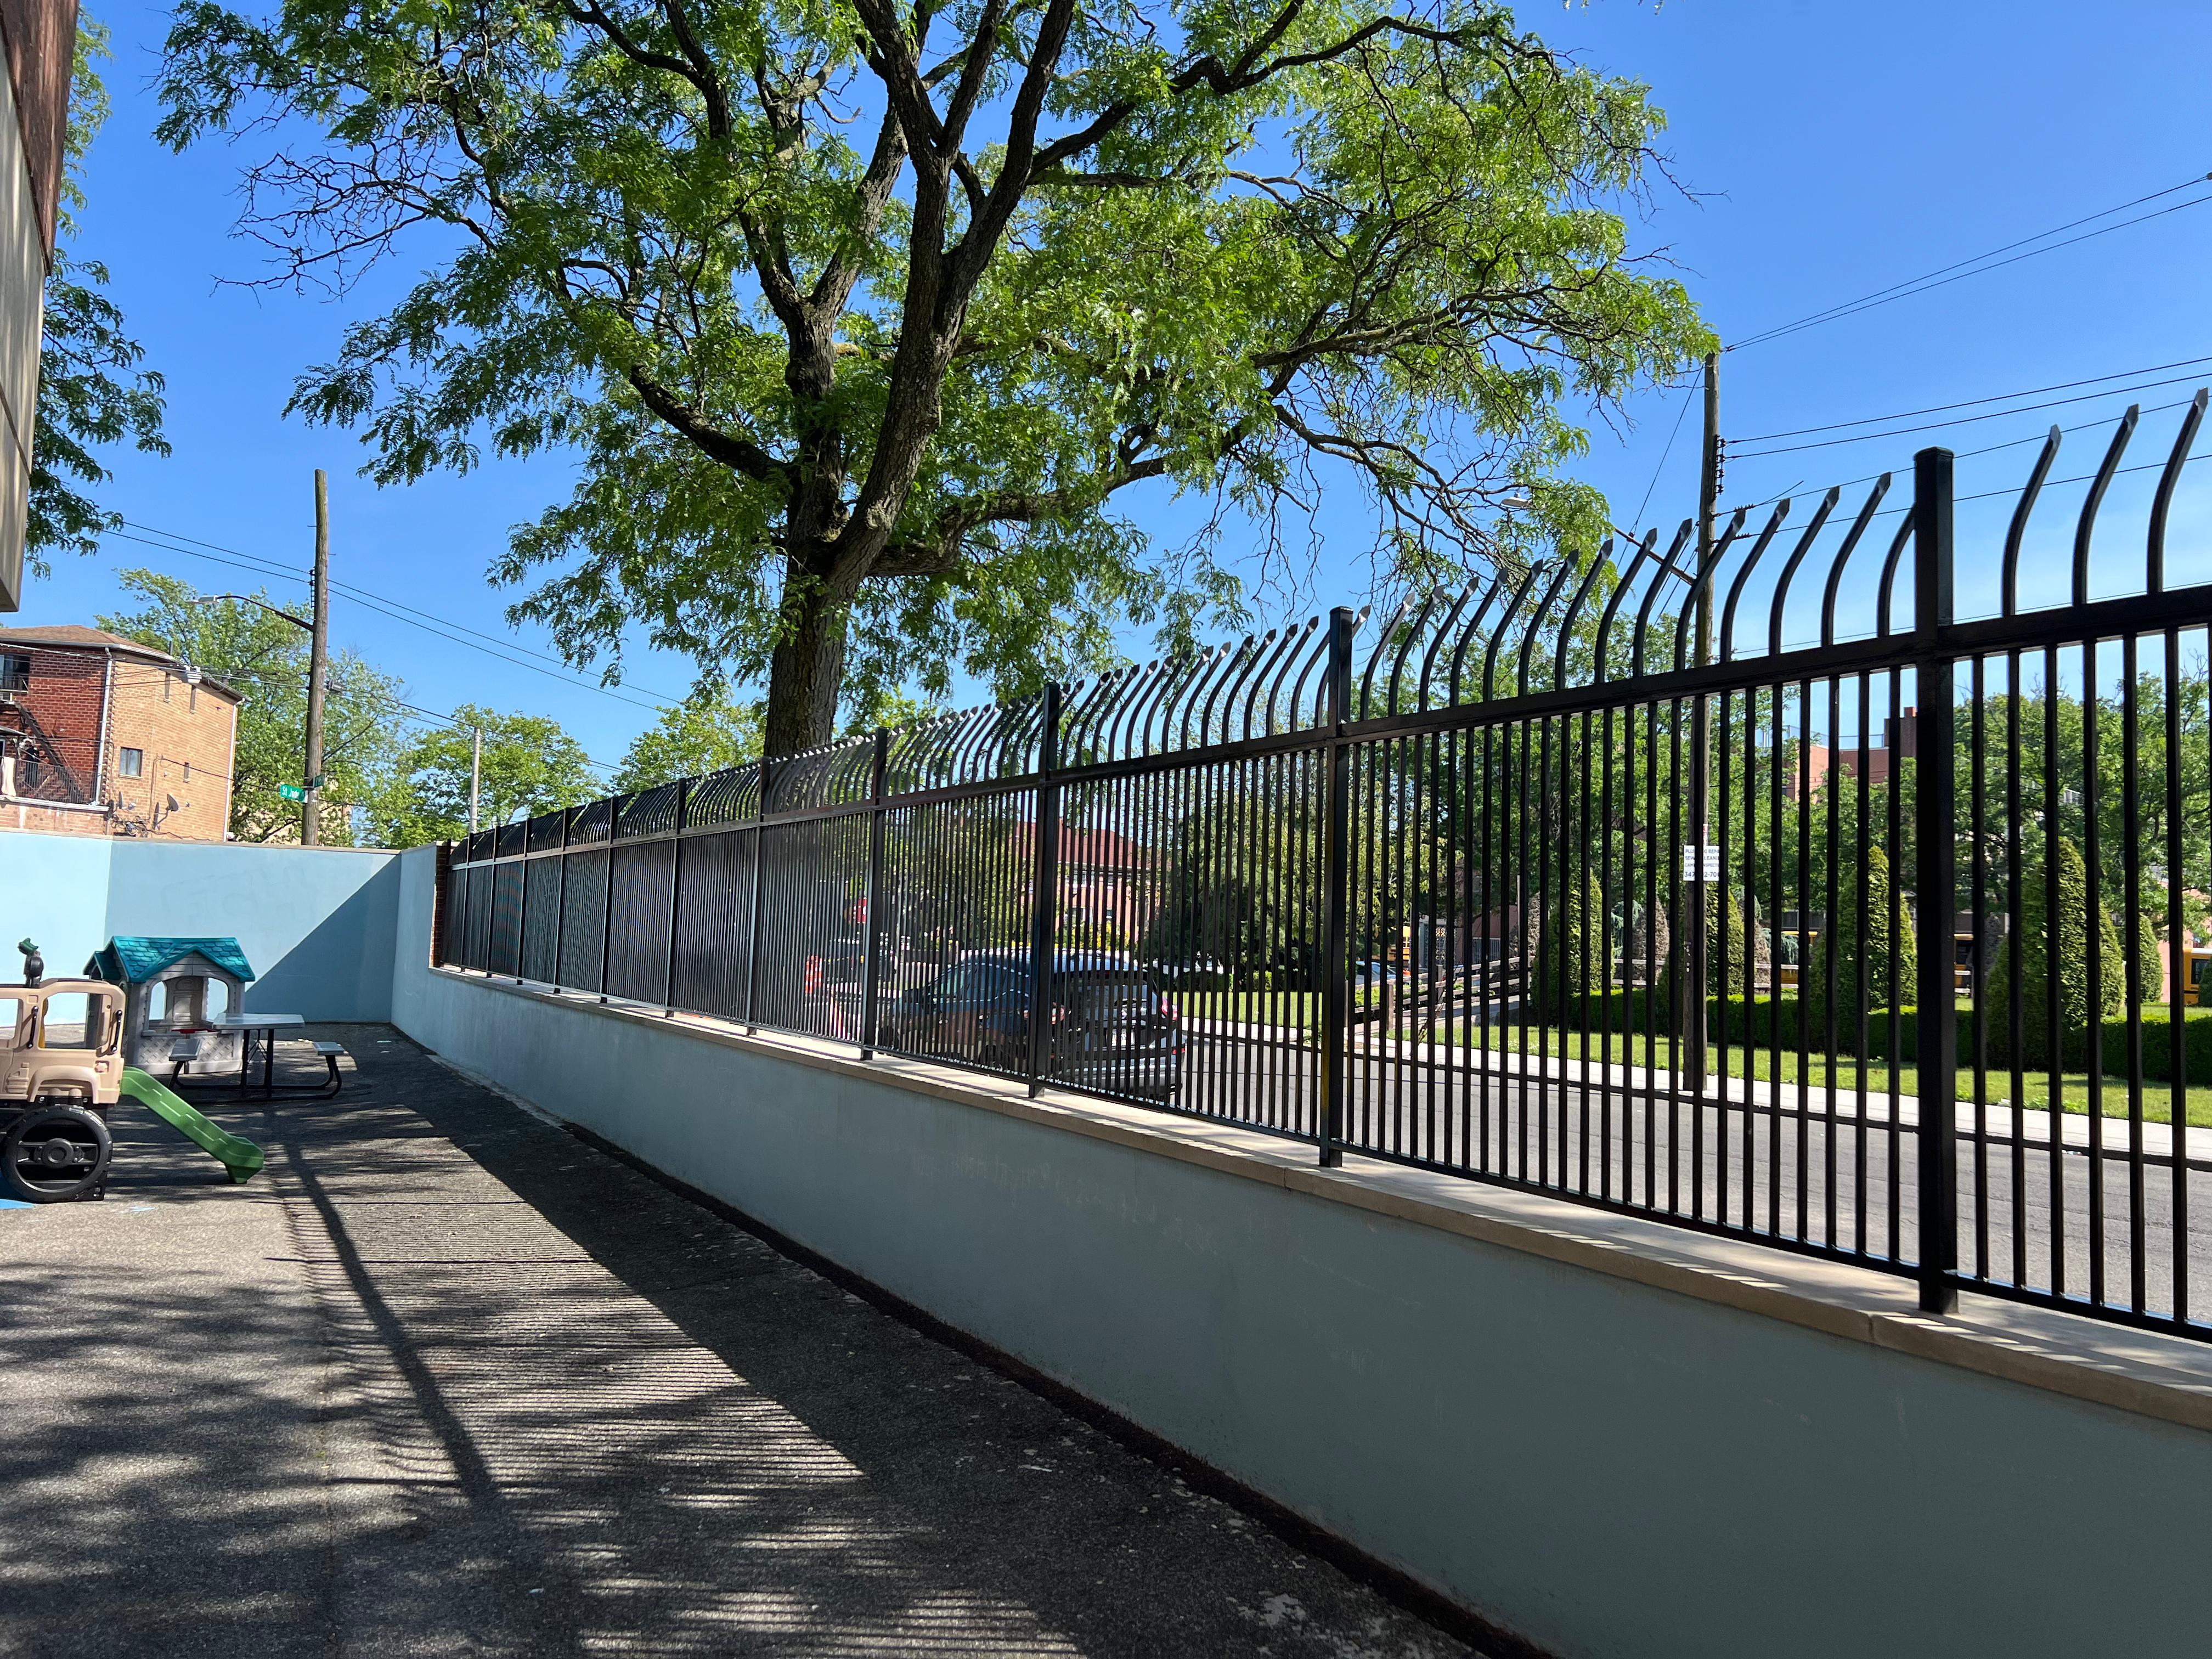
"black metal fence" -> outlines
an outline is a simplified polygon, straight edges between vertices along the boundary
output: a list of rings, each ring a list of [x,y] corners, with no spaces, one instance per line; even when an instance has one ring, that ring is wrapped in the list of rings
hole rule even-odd
[[[2204,665],[2212,585],[2167,582],[2166,524],[2207,399],[2199,392],[2167,457],[2128,469],[2132,410],[2086,484],[2067,551],[2045,550],[2055,430],[2023,490],[1964,499],[1996,519],[1957,557],[1952,454],[1923,451],[1906,493],[1883,475],[1849,502],[1830,489],[1800,525],[1789,501],[1729,516],[1700,556],[1692,527],[1409,604],[1384,623],[1350,612],[1043,695],[483,831],[454,854],[441,902],[441,962],[592,994],[934,1059],[1239,1123],[1313,1143],[1324,1164],[1352,1152],[1449,1171],[1914,1277],[1933,1310],[1963,1286],[2203,1335],[2193,1280],[2212,1142],[2191,1153],[2188,1103],[2211,1119],[2212,1030],[2192,1024],[2212,888],[2212,738]],[[2117,479],[2153,487],[2124,557],[2093,561],[2093,536]],[[1961,581],[1995,614],[1959,619]],[[2024,610],[2024,586],[2063,600]]]

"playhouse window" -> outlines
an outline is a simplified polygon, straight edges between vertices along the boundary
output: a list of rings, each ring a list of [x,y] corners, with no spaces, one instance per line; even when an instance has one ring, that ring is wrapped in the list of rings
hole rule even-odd
[[[0,997],[0,1032],[12,1039],[17,1030],[21,1018],[22,1006],[20,999],[10,997]]]

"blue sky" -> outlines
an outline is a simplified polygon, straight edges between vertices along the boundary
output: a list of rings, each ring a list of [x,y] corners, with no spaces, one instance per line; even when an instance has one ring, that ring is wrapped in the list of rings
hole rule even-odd
[[[1668,252],[1724,339],[1735,339],[2212,171],[2212,137],[2203,128],[2212,11],[2186,4],[1947,6],[1869,1],[1823,8],[1700,0],[1523,8],[1521,20],[1595,66],[1647,81],[1671,122],[1664,143],[1692,201],[1660,187],[1637,239]],[[311,470],[331,471],[334,575],[505,643],[506,661],[340,598],[332,612],[336,640],[406,679],[413,701],[441,710],[467,700],[556,715],[606,763],[691,678],[686,662],[637,651],[619,696],[528,654],[550,651],[543,636],[509,630],[483,574],[510,526],[566,494],[561,464],[500,465],[404,490],[380,490],[354,475],[362,456],[352,437],[280,417],[294,374],[332,353],[342,328],[390,284],[338,301],[232,286],[261,271],[261,250],[231,235],[242,149],[209,145],[179,159],[154,143],[149,81],[166,21],[162,9],[94,9],[115,32],[114,115],[91,158],[84,251],[110,264],[116,296],[169,386],[170,459],[118,453],[106,501],[133,521],[304,568],[312,542]],[[2212,356],[2204,273],[2212,268],[2212,204],[2179,212],[1725,357],[1723,430],[1743,439]],[[1968,450],[2187,397],[2193,381],[1933,432],[1731,462],[1726,497],[1747,502],[1910,466],[1913,447],[1939,441]],[[1621,431],[1596,430],[1583,471],[1626,520],[1650,490],[1646,522],[1674,522],[1695,507],[1695,410],[1667,450],[1684,394],[1659,390],[1634,402]],[[21,622],[85,621],[115,605],[114,571],[146,563],[214,591],[254,582],[248,573],[117,539],[95,559],[65,558],[27,597]],[[1350,497],[1330,507],[1315,602],[1358,599],[1365,577],[1363,508]],[[2028,593],[2051,598],[2074,489],[2058,491],[2030,547]],[[2034,451],[2016,447],[1960,461],[1961,494],[2017,484]],[[1995,506],[1962,514],[1962,606],[1987,588],[1989,562],[1975,556]],[[2212,525],[2192,489],[2175,511],[2181,577]],[[2137,525],[2148,479],[2136,474],[2114,490],[2112,523]],[[2148,413],[2136,460],[2165,453],[2177,412]],[[2071,436],[2057,477],[2094,467],[2101,435]],[[1165,528],[1183,514],[1157,496],[1134,507]],[[2142,380],[2212,374],[2211,362]]]

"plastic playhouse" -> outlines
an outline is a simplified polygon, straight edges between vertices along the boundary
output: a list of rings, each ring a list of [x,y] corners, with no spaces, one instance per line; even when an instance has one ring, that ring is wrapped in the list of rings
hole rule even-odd
[[[210,987],[223,988],[223,1012],[235,1016],[254,973],[235,938],[116,936],[93,955],[83,972],[124,988],[123,1052],[126,1064],[149,1072],[186,1056],[199,1073],[236,1071],[242,1065],[242,1031],[215,1026]]]
[[[234,1182],[244,1182],[264,1166],[261,1148],[223,1130],[143,1071],[125,1063],[126,988],[96,978],[46,980],[37,948],[26,939],[24,982],[0,989],[0,1194],[38,1204],[103,1198],[112,1150],[107,1113],[125,1095],[136,1099],[222,1164]]]

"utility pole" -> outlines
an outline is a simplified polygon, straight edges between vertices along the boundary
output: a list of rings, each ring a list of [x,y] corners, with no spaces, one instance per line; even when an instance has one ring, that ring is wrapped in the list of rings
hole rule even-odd
[[[1695,849],[1691,884],[1690,981],[1687,1011],[1688,1069],[1692,1086],[1702,1089],[1709,1075],[1708,969],[1708,891],[1705,850],[1710,842],[1711,704],[1702,692],[1694,701],[1692,776]],[[1695,611],[1695,665],[1701,667],[1711,662],[1713,643],[1710,585],[1723,448],[1719,428],[1718,352],[1708,352],[1704,360],[1704,422],[1697,544],[1698,589],[1692,597]],[[1723,966],[1723,995],[1727,992]]]
[[[482,730],[472,727],[472,750],[469,811],[469,832],[472,836],[478,829],[478,801],[480,788],[482,748]]]
[[[329,527],[326,473],[319,467],[314,471],[315,533],[313,577],[311,655],[307,722],[302,833],[303,845],[319,844],[319,791],[323,770],[324,714],[327,660]]]

